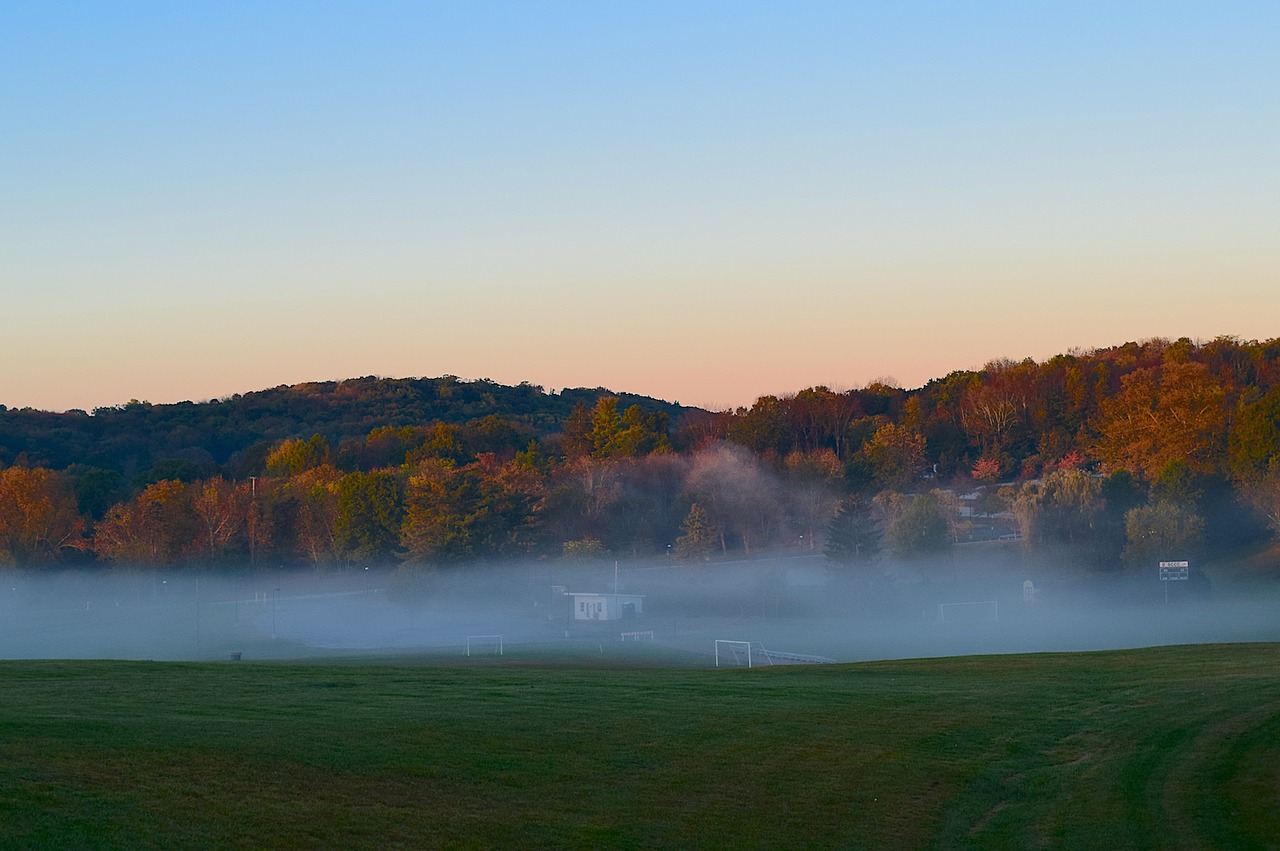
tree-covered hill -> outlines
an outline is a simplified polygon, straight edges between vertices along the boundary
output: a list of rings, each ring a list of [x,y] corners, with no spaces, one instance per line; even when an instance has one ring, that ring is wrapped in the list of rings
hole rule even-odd
[[[600,396],[616,396],[622,408],[637,404],[647,412],[661,412],[674,422],[686,408],[665,401],[602,389],[575,388],[552,394],[529,382],[510,387],[487,380],[467,381],[446,375],[438,378],[361,378],[283,386],[199,403],[153,404],[135,401],[119,406],[61,413],[0,407],[0,468],[14,464],[61,469],[77,465],[114,470],[130,477],[143,474],[157,461],[184,461],[200,467],[222,467],[266,450],[281,440],[322,435],[334,448],[383,427],[417,426],[439,422],[459,425],[487,417],[497,417],[542,438],[557,432],[579,402],[592,407]]]
[[[875,568],[882,550],[901,560],[932,558],[956,544],[1018,538],[1027,550],[1070,552],[1068,562],[1112,571],[1195,557],[1280,533],[1280,341],[1159,339],[956,371],[911,391],[879,382],[843,392],[820,386],[758,399],[748,408],[714,413],[599,388],[548,393],[534,385],[505,386],[488,381],[365,378],[276,388],[210,402],[155,405],[139,402],[88,412],[0,411],[0,563],[53,562],[84,557],[119,563],[210,563],[239,560],[324,565],[395,559],[424,563],[500,558],[633,556],[734,557],[780,547],[824,550],[834,560]]]

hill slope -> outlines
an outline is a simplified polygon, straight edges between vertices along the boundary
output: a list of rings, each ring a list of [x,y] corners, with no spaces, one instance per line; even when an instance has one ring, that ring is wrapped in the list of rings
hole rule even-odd
[[[687,408],[656,399],[597,388],[568,389],[556,394],[527,383],[511,387],[486,380],[468,381],[448,376],[436,378],[364,378],[283,386],[206,402],[157,405],[137,401],[118,407],[60,413],[0,408],[0,467],[24,455],[26,464],[61,469],[75,463],[112,469],[144,468],[148,461],[162,456],[222,464],[257,445],[320,434],[335,448],[345,439],[363,437],[376,427],[418,425],[434,422],[458,424],[491,415],[531,428],[540,437],[557,431],[579,401],[590,407],[600,396],[618,396],[622,407],[637,404],[647,412],[663,412],[673,420]]]

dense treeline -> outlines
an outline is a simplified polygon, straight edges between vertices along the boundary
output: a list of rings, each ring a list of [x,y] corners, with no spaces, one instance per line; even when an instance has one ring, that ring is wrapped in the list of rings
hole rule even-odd
[[[237,477],[255,473],[269,449],[283,439],[318,434],[335,447],[361,439],[373,429],[439,422],[458,425],[492,415],[541,436],[556,432],[579,401],[591,405],[602,395],[618,395],[625,405],[638,404],[676,419],[684,408],[676,404],[599,389],[567,389],[555,394],[535,385],[504,386],[487,380],[466,381],[446,376],[438,378],[388,379],[370,377],[278,387],[207,402],[155,405],[135,400],[121,406],[60,413],[0,407],[0,467],[16,464],[61,469],[76,465],[113,470],[132,482],[162,464],[152,478],[186,463],[186,473],[220,472]]]
[[[1106,570],[1187,556],[1280,529],[1280,340],[1261,343],[1222,338],[1206,343],[1158,340],[955,372],[912,391],[881,383],[841,393],[822,387],[758,399],[750,408],[712,413],[597,389],[548,394],[536,387],[441,379],[366,379],[280,388],[202,404],[156,405],[137,403],[93,412],[0,411],[0,560],[40,564],[81,560],[131,564],[286,563],[337,565],[396,559],[412,564],[437,564],[484,558],[743,555],[778,546],[824,549],[833,561],[876,563],[887,553],[922,555],[968,540],[1019,536],[1026,547],[1068,549],[1076,562]]]

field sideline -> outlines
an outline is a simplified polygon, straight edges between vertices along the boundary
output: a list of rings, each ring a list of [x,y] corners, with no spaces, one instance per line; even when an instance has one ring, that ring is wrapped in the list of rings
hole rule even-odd
[[[1114,848],[1275,848],[1280,840],[1280,644],[1238,644],[1088,653],[996,656],[720,671],[562,660],[512,654],[500,659],[280,663],[0,662],[0,848],[622,847]]]

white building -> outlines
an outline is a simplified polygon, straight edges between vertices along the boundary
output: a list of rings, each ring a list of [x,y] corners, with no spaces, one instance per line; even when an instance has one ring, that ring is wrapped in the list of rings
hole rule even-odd
[[[565,595],[570,601],[574,620],[592,620],[607,621],[628,619],[643,614],[643,595],[608,593],[569,592]]]

